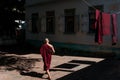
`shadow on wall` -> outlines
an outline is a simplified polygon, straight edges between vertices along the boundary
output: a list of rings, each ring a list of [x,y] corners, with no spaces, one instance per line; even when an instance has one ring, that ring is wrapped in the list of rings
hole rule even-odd
[[[81,50],[78,50],[66,48],[60,48],[56,47],[55,50],[56,48],[56,55],[65,56],[63,55],[75,56],[79,56],[90,57],[103,58],[115,57],[116,55],[117,54],[110,52],[112,53],[108,52],[93,52]]]

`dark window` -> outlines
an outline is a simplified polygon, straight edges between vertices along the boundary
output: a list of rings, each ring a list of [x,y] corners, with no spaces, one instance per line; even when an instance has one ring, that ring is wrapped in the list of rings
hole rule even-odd
[[[75,9],[66,9],[64,10],[65,18],[65,32],[64,33],[68,34],[75,33],[75,27],[74,29],[75,23]]]
[[[43,31],[41,29],[42,26],[41,23],[42,19],[40,17],[37,22],[38,33],[39,32]]]
[[[97,8],[98,10],[103,11],[103,6],[101,5],[97,6],[94,6],[94,8],[93,7],[89,7],[89,33],[95,33],[95,28],[94,30],[93,25],[96,19],[96,14],[95,13]],[[96,9],[94,9],[95,7]]]
[[[46,33],[50,34],[54,34],[55,32],[55,12],[53,11],[47,11],[46,14]]]
[[[32,31],[33,33],[37,33],[38,31],[37,26],[39,17],[38,13],[33,13],[32,16]]]

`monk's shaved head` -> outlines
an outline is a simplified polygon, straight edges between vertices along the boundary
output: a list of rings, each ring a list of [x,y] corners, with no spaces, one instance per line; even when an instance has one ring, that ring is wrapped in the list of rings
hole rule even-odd
[[[45,43],[49,43],[49,39],[47,38],[45,38]]]

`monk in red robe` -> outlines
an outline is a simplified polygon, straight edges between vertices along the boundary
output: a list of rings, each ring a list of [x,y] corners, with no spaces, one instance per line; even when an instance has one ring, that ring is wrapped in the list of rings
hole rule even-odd
[[[51,80],[51,76],[49,71],[50,67],[52,54],[55,53],[55,48],[54,50],[53,44],[52,46],[49,42],[49,39],[47,38],[45,38],[45,43],[41,46],[40,51],[41,55],[43,59],[44,65],[44,69],[48,75],[49,80]]]

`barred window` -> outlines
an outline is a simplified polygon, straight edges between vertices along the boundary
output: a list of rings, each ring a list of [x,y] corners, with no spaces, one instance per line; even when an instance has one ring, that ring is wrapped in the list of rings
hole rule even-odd
[[[67,34],[75,33],[75,9],[66,9],[64,10],[65,18],[65,29],[64,33]]]
[[[54,34],[55,32],[55,12],[53,11],[47,11],[46,14],[46,33],[49,34]]]
[[[39,17],[38,13],[33,13],[32,16],[32,32],[34,33],[38,33],[38,27],[37,26]]]

